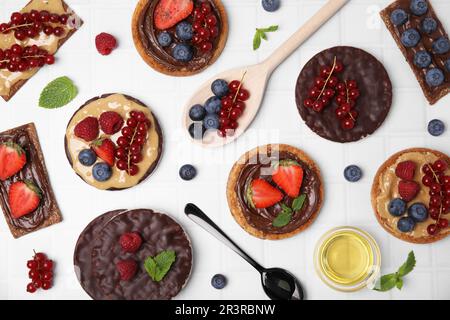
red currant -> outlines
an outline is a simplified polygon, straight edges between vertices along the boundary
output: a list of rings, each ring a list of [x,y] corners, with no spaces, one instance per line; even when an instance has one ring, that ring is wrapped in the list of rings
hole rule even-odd
[[[356,100],[360,95],[360,93],[358,89],[351,89],[349,92],[349,98],[353,100]]]
[[[131,128],[135,128],[137,126],[138,122],[135,118],[129,118],[127,121],[127,126]]]
[[[27,261],[27,267],[30,269],[36,269],[38,266],[37,262],[34,260],[31,260]]]
[[[342,72],[344,69],[344,65],[339,61],[337,61],[335,65],[334,71],[338,73]]]
[[[244,111],[246,107],[245,102],[241,101],[237,100],[239,101],[236,101],[234,107],[242,111],[242,112]]]
[[[236,108],[233,108],[230,113],[230,117],[232,120],[236,120],[241,116],[242,112],[242,111]]]
[[[53,32],[55,36],[60,37],[64,35],[64,29],[60,27],[55,27],[57,28],[54,28]]]
[[[335,88],[339,82],[338,78],[334,76],[331,76],[327,84],[327,87],[331,88]]]
[[[11,23],[16,24],[14,25],[19,25],[23,23],[24,21],[23,16],[22,14],[18,12],[14,12],[11,16]]]
[[[53,278],[53,273],[50,271],[46,271],[48,272],[43,272],[42,276],[42,280],[45,281],[51,281]]]
[[[249,99],[250,95],[249,91],[245,89],[241,88],[239,91],[237,96],[238,100],[243,101],[245,101]]]
[[[130,147],[130,153],[133,154],[138,154],[140,153],[142,148],[141,147],[139,144],[133,143]]]
[[[60,16],[59,17],[60,23],[64,25],[67,23],[68,19],[68,15],[64,14]]]
[[[40,275],[39,271],[38,271],[35,269],[31,269],[28,274],[28,277],[34,281],[34,280],[39,279]]]
[[[359,86],[357,86],[357,82],[354,80],[350,80],[348,81],[347,82],[347,87],[350,89],[355,89]]]
[[[210,34],[211,38],[217,38],[217,37],[219,34],[219,28],[214,26],[215,27],[210,27]]]
[[[49,22],[50,18],[50,13],[48,11],[44,10],[43,10],[39,12],[40,16],[40,21],[43,22]]]
[[[144,145],[146,141],[146,137],[144,136],[137,136],[135,139],[135,143],[142,146],[143,145]]]
[[[44,270],[51,271],[53,268],[53,261],[51,260],[44,260],[43,264],[42,265],[42,269]]]
[[[49,281],[43,281],[42,284],[42,289],[45,290],[49,290],[51,287],[51,282]]]
[[[122,128],[121,132],[124,137],[132,138],[131,137],[133,136],[134,132],[135,131],[131,128],[126,126],[123,128]]]
[[[29,14],[30,14],[30,19],[33,21],[38,21],[40,19],[40,15],[38,11],[36,10],[31,10]]]
[[[38,279],[34,279],[36,280],[33,280],[33,283],[34,287],[38,289],[39,288],[41,288],[42,284],[42,280]]]
[[[213,46],[211,42],[202,42],[200,46],[200,50],[203,52],[208,52],[212,50]]]
[[[422,179],[422,182],[425,186],[430,187],[434,181],[433,177],[432,177],[429,175],[424,175]]]
[[[320,94],[321,90],[319,88],[315,87],[314,87],[310,89],[308,93],[309,97],[316,98],[318,98]]]
[[[21,30],[16,30],[14,33],[15,38],[20,41],[22,41],[26,39],[27,35],[25,31]]]
[[[433,169],[438,172],[442,172],[446,170],[448,168],[448,164],[445,161],[441,160],[436,160],[433,165]]]
[[[130,158],[131,162],[134,164],[136,164],[142,161],[143,158],[141,154],[140,153],[138,154],[132,154]]]
[[[50,17],[50,22],[54,23],[58,23],[60,22],[59,17],[59,15],[57,14],[51,14]]]
[[[39,253],[35,253],[34,258],[35,261],[40,262],[45,262],[43,261],[47,260],[47,256],[43,253],[41,252],[37,252]]]
[[[213,14],[209,14],[205,17],[205,21],[207,25],[211,26],[215,26],[217,23],[217,19],[215,15]]]
[[[338,119],[342,120],[342,119],[346,118],[347,114],[347,112],[342,109],[342,107],[335,109],[335,113]]]
[[[53,27],[49,26],[45,26],[43,30],[44,33],[49,36],[53,34],[54,30]]]
[[[320,77],[316,77],[314,81],[314,85],[317,87],[323,87],[325,85],[325,81],[324,79]]]
[[[323,101],[316,101],[315,103],[314,101],[313,107],[312,105],[313,110],[317,112],[321,112],[323,110],[324,106],[322,102]]]
[[[238,122],[236,121],[230,121],[229,125],[227,126],[231,129],[234,130],[238,128]]]
[[[118,169],[123,171],[127,169],[128,165],[126,161],[124,160],[119,160],[118,162],[117,160],[116,166]]]
[[[129,142],[127,138],[123,136],[122,136],[117,139],[117,144],[119,147],[123,147],[127,146]]]
[[[138,166],[134,164],[130,165],[130,166],[128,170],[128,174],[131,176],[134,176],[138,174],[139,170]]]
[[[425,175],[430,175],[430,177],[433,173],[432,169],[430,164],[425,164],[424,166],[423,164],[422,171]]]
[[[211,12],[212,9],[210,4],[207,2],[203,2],[201,5],[201,11],[203,14],[207,14]]]
[[[323,95],[328,98],[332,98],[335,94],[335,91],[332,89],[328,88],[324,90]]]
[[[137,128],[137,132],[142,133],[147,133],[148,129],[146,123],[144,122],[142,122],[138,124]]]
[[[320,70],[320,74],[323,78],[327,78],[331,72],[332,71],[330,67],[328,66],[322,66]]]
[[[431,224],[427,227],[427,231],[429,235],[435,235],[438,231],[439,229],[437,225],[435,224]]]
[[[349,118],[345,119],[341,122],[342,129],[343,128],[345,130],[350,130],[354,128],[355,123],[353,119]]]
[[[442,219],[439,219],[438,223],[438,227],[442,229],[444,229],[448,227],[448,220],[444,218],[440,218]]]
[[[147,119],[146,115],[142,112],[138,112],[136,118],[138,121],[139,122],[143,122],[147,121]]]
[[[54,64],[55,60],[54,56],[50,54],[48,54],[45,58],[45,63],[49,65],[50,65]]]
[[[234,80],[229,83],[229,88],[230,92],[235,93],[237,92],[241,84],[240,85],[240,81]]]
[[[32,284],[34,283],[29,283],[26,288],[26,291],[30,293],[32,293],[36,292],[37,288]]]

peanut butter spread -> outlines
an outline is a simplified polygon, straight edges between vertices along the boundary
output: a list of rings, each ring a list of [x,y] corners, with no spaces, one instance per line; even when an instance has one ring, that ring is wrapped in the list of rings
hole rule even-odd
[[[397,228],[397,222],[400,217],[396,217],[391,215],[388,210],[388,205],[392,199],[400,197],[398,191],[398,184],[401,179],[396,176],[395,171],[398,163],[409,160],[417,164],[414,179],[420,185],[420,190],[416,197],[408,203],[408,207],[414,203],[419,202],[428,207],[430,198],[429,193],[429,188],[422,184],[422,180],[423,174],[421,170],[422,166],[427,163],[432,163],[439,159],[436,155],[430,152],[409,152],[403,154],[396,159],[395,163],[385,168],[384,172],[380,175],[378,183],[379,193],[376,199],[376,204],[377,210],[386,227],[394,234],[405,234],[400,232]],[[413,231],[406,233],[406,235],[416,238],[428,237],[427,226],[435,222],[430,216],[426,221],[417,223]],[[450,174],[450,168],[445,171],[446,176]],[[442,230],[439,232],[449,232],[448,227],[447,230]]]
[[[36,45],[45,50],[50,54],[54,54],[57,50],[59,41],[68,35],[68,32],[79,26],[76,22],[80,20],[70,8],[66,10],[63,0],[33,0],[21,10],[22,13],[31,11],[32,10],[46,10],[51,13],[60,14],[69,14],[68,24],[64,25],[57,25],[64,29],[64,34],[60,37],[53,35],[48,36],[44,32],[40,32],[36,38],[28,38],[22,41],[15,39],[14,32],[12,32],[5,34],[0,33],[0,49],[9,49],[12,45],[16,43],[22,46],[22,47]],[[11,89],[17,82],[31,78],[40,68],[34,68],[23,72],[11,72],[6,69],[0,70],[0,95],[8,95]],[[48,22],[49,25],[54,26],[58,26],[55,24]]]
[[[67,148],[71,159],[73,168],[77,174],[85,180],[89,184],[99,189],[122,189],[131,187],[139,183],[145,176],[148,170],[158,161],[160,153],[160,140],[162,137],[158,134],[156,121],[150,109],[131,100],[120,94],[113,94],[103,98],[97,99],[89,103],[76,112],[68,125],[66,133]],[[92,166],[88,167],[81,164],[78,159],[79,152],[90,147],[89,143],[75,136],[74,131],[75,126],[81,121],[87,117],[92,116],[98,119],[103,112],[108,111],[114,111],[120,114],[125,122],[129,116],[129,112],[134,110],[141,111],[147,116],[151,123],[148,133],[147,140],[142,149],[143,160],[136,165],[140,168],[138,174],[134,176],[130,176],[126,171],[122,171],[116,168],[112,168],[113,173],[109,180],[102,182],[95,180],[92,174]],[[110,137],[114,143],[121,134],[120,132]],[[98,162],[102,161],[99,158]]]

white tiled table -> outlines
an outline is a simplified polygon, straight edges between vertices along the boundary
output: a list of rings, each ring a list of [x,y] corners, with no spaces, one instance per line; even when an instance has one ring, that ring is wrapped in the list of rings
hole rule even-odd
[[[379,165],[391,154],[404,148],[422,146],[436,148],[450,155],[450,129],[441,137],[433,138],[425,131],[428,120],[441,117],[450,127],[450,97],[446,97],[433,107],[428,106],[411,71],[378,16],[379,10],[388,4],[389,0],[353,0],[334,18],[287,60],[273,75],[263,107],[250,130],[234,144],[221,149],[205,150],[190,143],[181,128],[181,110],[186,100],[198,85],[220,71],[242,64],[257,63],[280,44],[325,2],[317,0],[282,0],[283,6],[278,12],[270,14],[263,11],[258,0],[224,0],[230,19],[230,33],[227,46],[217,63],[201,74],[190,78],[172,78],[156,73],[141,60],[134,48],[130,32],[131,16],[137,0],[69,0],[68,2],[85,21],[85,25],[57,54],[57,63],[40,71],[9,103],[0,102],[0,131],[32,121],[36,123],[53,185],[64,216],[64,222],[14,241],[4,221],[0,218],[0,298],[87,299],[74,274],[72,260],[74,246],[81,229],[96,216],[111,209],[148,207],[167,212],[179,219],[192,238],[195,254],[194,268],[191,280],[178,297],[186,299],[265,299],[257,274],[241,259],[184,216],[183,209],[186,202],[195,202],[254,257],[264,265],[286,267],[301,279],[310,299],[450,299],[450,266],[449,239],[430,245],[415,245],[400,241],[386,233],[377,223],[370,204],[370,189],[373,176]],[[95,190],[78,179],[68,164],[63,151],[63,138],[66,124],[74,111],[87,99],[108,92],[123,92],[134,96],[150,105],[160,120],[165,133],[165,151],[160,166],[149,180],[130,190],[112,193]],[[290,239],[274,242],[264,241],[251,237],[238,226],[229,213],[225,193],[225,186],[229,170],[236,159],[250,148],[270,142],[288,143],[304,149],[317,161],[322,170],[326,187],[326,201],[317,221],[306,231]],[[304,125],[297,112],[293,90],[299,70],[317,51],[339,44],[358,46],[372,53],[385,64],[394,86],[394,99],[392,109],[385,123],[373,136],[356,143],[341,145],[319,138]],[[315,274],[312,260],[314,245],[320,236],[329,229],[341,225],[351,225],[363,228],[373,235],[381,247],[383,272],[394,272],[413,248],[417,258],[417,267],[405,282],[404,290],[381,293],[364,290],[351,294],[336,292],[324,285]],[[27,273],[25,263],[34,249],[47,252],[57,263],[55,288],[31,296],[25,292]],[[78,97],[69,105],[57,110],[44,110],[37,106],[38,96],[45,84],[60,75],[67,75],[75,81],[80,91]],[[108,57],[98,55],[93,44],[95,35],[104,31],[118,36],[120,47]],[[280,28],[256,53],[250,49],[255,26],[261,27],[279,23]],[[357,184],[346,183],[342,175],[343,167],[352,163],[360,165],[364,171],[364,178]],[[182,182],[178,176],[178,168],[186,162],[197,166],[199,175],[193,182]],[[10,12],[22,7],[28,0],[2,0],[0,4],[0,21],[7,20]],[[225,273],[230,283],[222,292],[210,287],[210,277],[216,273]],[[450,16],[450,2],[446,0],[433,0],[434,5],[442,18]],[[445,23],[450,32],[450,20]]]

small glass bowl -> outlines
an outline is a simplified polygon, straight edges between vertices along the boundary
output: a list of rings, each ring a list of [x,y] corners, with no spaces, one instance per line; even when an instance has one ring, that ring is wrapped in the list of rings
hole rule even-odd
[[[314,253],[314,264],[316,272],[324,283],[335,290],[347,292],[352,292],[357,291],[365,287],[373,288],[379,277],[381,262],[381,255],[379,247],[373,237],[366,232],[357,228],[348,226],[343,226],[332,229],[325,233],[319,240],[316,245]],[[353,281],[346,282],[344,277],[340,278],[337,276],[333,279],[330,271],[328,276],[326,270],[330,270],[330,266],[326,264],[329,262],[324,257],[330,249],[343,236],[348,237],[345,239],[351,238],[352,242],[351,245],[364,254],[367,254],[366,265],[363,272]],[[344,261],[347,265],[352,264],[351,260]],[[339,257],[335,254],[334,261],[338,261]]]

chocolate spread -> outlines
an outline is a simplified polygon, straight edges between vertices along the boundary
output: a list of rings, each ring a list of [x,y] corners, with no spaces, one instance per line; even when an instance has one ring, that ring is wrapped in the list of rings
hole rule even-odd
[[[270,155],[262,154],[256,155],[248,159],[239,176],[235,189],[244,215],[248,223],[255,228],[268,233],[277,234],[288,233],[297,229],[308,221],[316,210],[319,203],[321,182],[317,174],[295,155],[288,152],[282,151],[275,155],[270,152]],[[291,208],[294,199],[286,195],[283,198],[279,203],[271,207],[260,209],[254,208],[247,200],[246,194],[251,182],[255,179],[261,178],[273,185],[276,186],[271,177],[272,170],[271,166],[276,162],[282,160],[293,160],[300,164],[304,172],[303,180],[300,193],[307,196],[302,209],[293,213],[291,222],[283,227],[273,227],[273,221],[282,210],[281,204],[285,204]]]
[[[186,70],[193,71],[201,70],[207,65],[214,55],[214,49],[217,47],[220,36],[215,38],[213,42],[213,48],[210,52],[202,53],[193,46],[194,52],[194,58],[188,62],[182,62],[175,59],[172,55],[172,51],[176,44],[181,42],[174,36],[172,36],[173,43],[165,48],[159,45],[157,38],[160,31],[154,26],[154,14],[155,8],[159,1],[157,0],[149,0],[147,4],[144,8],[139,18],[138,26],[139,30],[139,35],[148,55],[152,56],[156,61],[168,69],[172,71]],[[212,12],[217,16],[217,25],[220,35],[222,22],[219,11],[214,1],[208,0],[212,8]],[[174,35],[176,26],[166,30],[167,31]],[[193,18],[191,14],[191,16],[184,20],[192,24]],[[195,0],[193,5],[196,5],[201,1]]]

